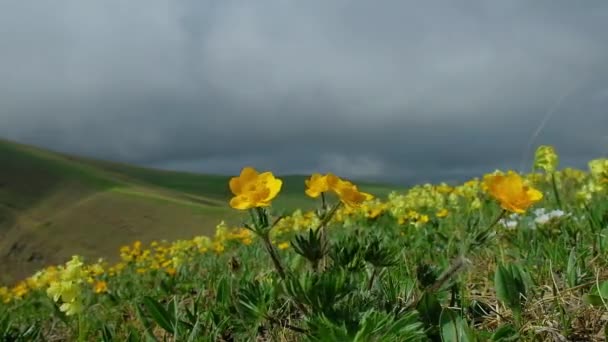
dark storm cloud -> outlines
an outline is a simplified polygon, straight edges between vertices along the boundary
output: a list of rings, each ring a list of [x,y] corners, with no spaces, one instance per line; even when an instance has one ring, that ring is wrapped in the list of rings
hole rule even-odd
[[[601,1],[428,1],[422,2],[388,1],[131,1],[91,2],[74,1],[4,2],[0,7],[0,136],[63,151],[160,167],[233,174],[247,163],[285,173],[333,171],[347,176],[391,180],[432,180],[468,177],[497,168],[528,168],[534,145],[555,144],[565,164],[582,167],[587,159],[608,154],[608,45],[604,36],[608,29],[608,3]]]

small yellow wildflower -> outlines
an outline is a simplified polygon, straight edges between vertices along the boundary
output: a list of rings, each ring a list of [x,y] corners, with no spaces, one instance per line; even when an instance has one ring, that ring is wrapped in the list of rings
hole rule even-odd
[[[14,287],[13,287],[11,291],[14,298],[22,299],[29,291],[29,289],[26,282],[24,281],[18,284]]]
[[[290,247],[290,243],[288,242],[283,242],[279,244],[278,247],[280,250],[284,250],[289,248]]]
[[[98,294],[107,292],[108,290],[107,283],[104,281],[96,281],[93,287],[94,291],[94,292]]]
[[[0,287],[0,299],[4,305],[10,303],[11,299],[11,294],[9,289],[5,286],[4,287]]]
[[[420,215],[420,216],[417,221],[417,223],[423,224],[429,222],[429,216],[427,215]]]
[[[436,215],[438,218],[442,218],[447,217],[449,213],[447,209],[443,208],[437,212]]]

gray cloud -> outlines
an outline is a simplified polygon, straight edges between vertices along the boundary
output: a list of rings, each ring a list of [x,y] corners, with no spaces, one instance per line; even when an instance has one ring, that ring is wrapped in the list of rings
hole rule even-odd
[[[0,136],[64,151],[158,167],[234,174],[246,163],[284,173],[332,171],[348,176],[393,181],[461,178],[498,168],[529,167],[532,145],[555,144],[565,164],[580,167],[590,158],[608,154],[608,46],[604,37],[608,27],[608,3],[601,1],[474,1],[376,2],[348,0],[326,1],[148,1],[58,2],[47,0],[34,3],[15,1],[0,4]],[[535,136],[536,129],[547,118],[542,130]]]

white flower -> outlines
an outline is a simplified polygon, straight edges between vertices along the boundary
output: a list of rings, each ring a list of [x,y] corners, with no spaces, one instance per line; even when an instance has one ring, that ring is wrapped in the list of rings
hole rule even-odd
[[[509,229],[513,229],[518,225],[518,221],[514,220],[508,220],[502,219],[498,222],[504,227]]]
[[[554,210],[550,212],[549,215],[552,218],[559,218],[563,216],[567,216],[564,211],[560,210]]]
[[[540,225],[544,225],[545,224],[549,221],[551,220],[551,218],[549,214],[543,214],[541,215],[536,217],[535,219],[535,223]]]

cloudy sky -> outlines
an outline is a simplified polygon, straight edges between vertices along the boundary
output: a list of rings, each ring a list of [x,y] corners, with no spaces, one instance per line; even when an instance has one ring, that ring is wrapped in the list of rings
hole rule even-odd
[[[529,168],[534,147],[540,144],[554,144],[562,157],[563,165],[583,167],[588,159],[608,154],[608,1],[509,0],[449,1],[277,0],[243,1],[172,0],[36,1],[8,0],[0,2],[0,137],[66,152],[163,168],[205,172],[236,174],[244,164],[281,173],[334,172],[352,178],[405,182],[409,181],[461,179],[499,168]]]

